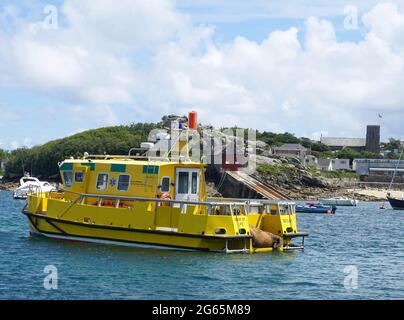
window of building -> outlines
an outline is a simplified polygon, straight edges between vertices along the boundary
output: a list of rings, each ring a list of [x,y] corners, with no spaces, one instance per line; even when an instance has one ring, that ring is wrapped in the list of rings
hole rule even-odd
[[[161,188],[161,192],[169,192],[170,188],[170,177],[163,177],[162,179]]]
[[[96,186],[97,190],[106,190],[108,186],[108,174],[103,173],[99,173],[101,174],[98,174],[97,182]]]
[[[82,183],[84,179],[84,173],[81,171],[77,171],[79,172],[75,172],[74,177],[74,181],[78,183]]]
[[[72,185],[73,172],[71,171],[64,171],[63,173],[64,185],[67,187],[71,187]]]
[[[119,176],[118,181],[117,190],[120,191],[127,191],[129,190],[130,182],[130,175],[123,174]]]

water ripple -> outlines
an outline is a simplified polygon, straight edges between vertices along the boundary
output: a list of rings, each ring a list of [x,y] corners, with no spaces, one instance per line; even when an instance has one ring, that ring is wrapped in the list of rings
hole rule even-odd
[[[356,208],[339,208],[336,215],[299,214],[298,219],[299,228],[310,233],[304,252],[245,255],[231,255],[129,248],[54,241],[39,237],[29,237],[26,219],[20,212],[25,203],[12,200],[12,194],[0,191],[0,299],[240,299],[244,300],[263,299],[404,299],[404,241],[402,236],[404,212],[389,210],[379,211],[377,203],[364,203]],[[57,290],[48,291],[43,288],[45,266],[52,264],[58,268],[59,281]],[[354,265],[358,271],[358,289],[345,289],[344,282],[346,275],[343,268]]]

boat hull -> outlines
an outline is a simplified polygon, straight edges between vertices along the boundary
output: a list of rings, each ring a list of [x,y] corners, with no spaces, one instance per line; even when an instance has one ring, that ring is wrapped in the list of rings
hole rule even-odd
[[[320,201],[325,205],[346,206],[357,206],[358,204],[358,200],[348,199],[344,200],[332,199],[324,199]]]
[[[141,230],[110,226],[103,226],[70,221],[51,218],[23,211],[24,214],[28,217],[30,230],[31,234],[40,235],[53,239],[94,243],[116,245],[132,247],[145,247],[181,250],[190,250],[220,252],[249,252],[249,248],[250,236],[239,236],[235,237],[227,236],[208,236],[192,234],[181,234],[177,232],[170,231],[148,230]]]
[[[15,200],[26,200],[27,198],[26,194],[25,196],[23,196],[14,194],[13,197]]]
[[[317,208],[299,207],[297,205],[296,210],[296,212],[301,213],[309,213],[326,214],[332,214],[334,213],[332,209],[333,208]]]
[[[397,199],[388,197],[388,200],[391,206],[394,210],[404,210],[404,200]]]
[[[302,238],[302,243],[307,234],[298,232],[293,204],[276,203],[270,204],[261,204],[262,208],[271,209],[271,214],[261,213],[256,212],[256,208],[250,203],[248,208],[251,212],[246,213],[246,203],[238,203],[240,209],[232,207],[228,212],[224,210],[236,204],[224,202],[202,202],[198,203],[192,202],[177,206],[170,206],[162,205],[161,199],[149,199],[139,198],[124,207],[98,202],[93,205],[92,194],[87,204],[84,198],[79,201],[70,201],[65,199],[62,194],[30,194],[25,207],[22,212],[28,219],[31,233],[62,240],[117,244],[127,246],[152,246],[190,250],[197,250],[230,253],[255,253],[254,238],[250,231],[250,226],[254,226],[272,235],[270,239],[273,243],[268,242],[268,250],[273,249],[276,243],[273,236],[283,237],[283,246],[279,250],[294,250],[303,249],[303,246],[295,246],[291,240],[297,237]],[[204,210],[204,206],[210,207],[211,214]],[[173,203],[177,200],[165,200]],[[288,213],[282,210],[292,210]]]

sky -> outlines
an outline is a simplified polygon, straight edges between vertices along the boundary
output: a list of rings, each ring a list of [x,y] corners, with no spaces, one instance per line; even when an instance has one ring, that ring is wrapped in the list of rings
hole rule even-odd
[[[382,139],[404,138],[404,0],[389,1],[293,0],[119,0],[0,1],[0,148],[11,150],[25,146],[29,147],[94,128],[138,122],[157,122],[166,114],[186,114],[192,110],[197,110],[200,122],[218,127],[237,126],[275,132],[289,132],[314,139],[324,136],[364,137],[367,124],[381,124]]]

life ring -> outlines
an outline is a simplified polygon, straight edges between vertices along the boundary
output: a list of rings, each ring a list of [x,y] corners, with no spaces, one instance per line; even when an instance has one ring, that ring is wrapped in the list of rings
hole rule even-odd
[[[118,206],[117,203],[113,201],[103,201],[101,205],[101,206],[105,207],[120,208],[128,208],[130,207],[126,204],[122,202],[121,203],[120,201]]]
[[[111,201],[103,201],[101,205],[107,207],[114,207],[114,203]]]
[[[130,207],[126,204],[122,202],[119,203],[119,208],[128,208]]]
[[[168,193],[164,193],[160,195],[159,198],[163,200],[172,200],[172,198],[170,194]],[[170,206],[170,202],[162,202],[161,201],[160,206]]]

